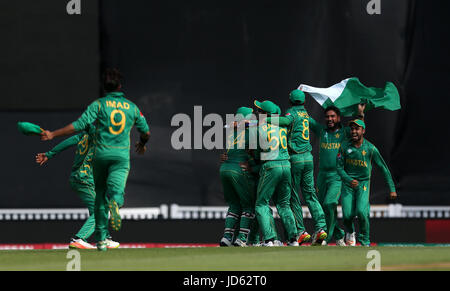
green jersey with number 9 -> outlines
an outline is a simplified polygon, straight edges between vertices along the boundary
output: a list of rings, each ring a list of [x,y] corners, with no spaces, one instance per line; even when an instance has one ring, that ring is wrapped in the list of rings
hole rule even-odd
[[[129,158],[130,140],[130,131],[135,124],[139,133],[145,133],[149,131],[149,128],[145,118],[135,104],[124,97],[123,92],[109,92],[106,96],[91,103],[79,119],[73,123],[75,130],[80,131],[86,129],[91,124],[95,124],[96,130],[94,137],[95,153],[96,156]]]
[[[287,110],[286,115],[285,113],[286,118],[290,119],[291,123],[290,123],[288,140],[289,152],[295,154],[309,152],[313,149],[310,143],[309,116],[304,106],[293,106]]]

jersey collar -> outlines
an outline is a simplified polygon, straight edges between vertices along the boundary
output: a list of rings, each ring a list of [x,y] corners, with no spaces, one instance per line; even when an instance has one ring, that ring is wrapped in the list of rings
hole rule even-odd
[[[124,96],[124,93],[122,92],[110,92],[105,95],[109,97],[119,98]]]

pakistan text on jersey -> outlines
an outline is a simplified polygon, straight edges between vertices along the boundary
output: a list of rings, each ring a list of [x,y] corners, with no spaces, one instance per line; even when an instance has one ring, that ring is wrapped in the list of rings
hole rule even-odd
[[[341,144],[339,143],[321,143],[321,148],[329,150],[335,150],[340,148]]]
[[[353,159],[346,159],[346,163],[354,166],[367,167],[367,162],[365,161]]]

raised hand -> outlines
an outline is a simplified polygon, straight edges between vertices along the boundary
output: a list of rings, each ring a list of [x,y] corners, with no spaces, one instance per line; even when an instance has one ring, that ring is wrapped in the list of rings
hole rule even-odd
[[[364,104],[358,104],[358,114],[363,117],[364,117],[364,111],[366,107],[366,106],[365,102]]]
[[[41,166],[47,162],[48,160],[48,158],[45,153],[38,153],[35,158],[36,158],[36,163],[37,163]]]

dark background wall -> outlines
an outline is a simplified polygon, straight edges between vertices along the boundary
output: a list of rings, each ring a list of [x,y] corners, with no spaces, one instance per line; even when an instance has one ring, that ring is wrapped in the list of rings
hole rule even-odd
[[[367,138],[378,147],[390,167],[400,195],[400,202],[407,204],[450,205],[450,155],[447,150],[448,135],[443,122],[450,102],[446,86],[450,80],[450,39],[446,37],[450,21],[446,14],[450,7],[449,1],[381,0],[381,15],[368,15],[366,11],[367,0],[319,1],[229,1],[225,2],[172,0],[166,1],[98,1],[83,1],[82,15],[70,16],[65,13],[65,1],[49,1],[39,5],[30,1],[7,4],[0,29],[6,40],[0,49],[2,68],[0,75],[3,86],[0,122],[7,125],[0,148],[5,155],[1,176],[3,186],[1,207],[82,207],[77,197],[71,192],[67,181],[73,152],[65,152],[43,168],[33,165],[34,153],[46,151],[58,142],[44,143],[18,134],[14,124],[20,120],[32,121],[51,129],[63,126],[78,117],[87,104],[99,95],[99,76],[102,68],[115,66],[124,73],[124,91],[142,110],[151,126],[152,136],[148,153],[143,157],[132,156],[132,169],[128,180],[126,206],[150,206],[165,203],[219,205],[224,204],[218,175],[220,151],[190,150],[174,151],[169,140],[175,128],[170,126],[171,117],[178,112],[193,115],[193,105],[203,105],[203,113],[232,113],[240,106],[250,106],[254,99],[271,99],[285,110],[288,105],[288,92],[303,83],[318,87],[327,87],[353,75],[369,86],[383,87],[386,81],[393,81],[401,95],[402,111],[372,111],[367,114]],[[371,203],[384,203],[388,189],[379,172],[375,168],[371,196]],[[322,109],[311,99],[307,99],[307,109],[314,118],[321,119]],[[313,138],[313,146],[317,149],[317,140]]]

